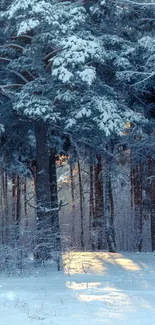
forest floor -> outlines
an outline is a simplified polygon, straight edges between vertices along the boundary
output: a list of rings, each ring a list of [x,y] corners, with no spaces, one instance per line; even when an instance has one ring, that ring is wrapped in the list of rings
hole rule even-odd
[[[98,325],[102,324],[107,325],[155,325],[155,253],[120,253],[116,254],[106,253],[93,253],[89,252],[79,253],[72,252],[67,254],[63,257],[64,271],[57,272],[55,263],[53,262],[42,267],[29,270],[29,275],[7,277],[4,274],[0,276],[0,325],[85,325]]]

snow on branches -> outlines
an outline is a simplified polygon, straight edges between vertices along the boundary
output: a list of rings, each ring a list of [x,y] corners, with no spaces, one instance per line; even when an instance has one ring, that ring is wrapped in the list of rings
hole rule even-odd
[[[102,61],[102,49],[100,43],[95,40],[91,39],[83,39],[74,35],[62,40],[60,46],[64,51],[59,52],[57,58],[51,59],[53,62],[53,66],[52,75],[55,76],[64,83],[75,80],[79,78],[84,82],[90,86],[96,77],[96,72],[94,68],[90,66],[90,62],[95,62],[99,60]]]
[[[20,35],[36,29],[36,27],[40,28],[44,25],[50,27],[51,31],[55,30],[54,37],[55,39],[60,33],[64,34],[67,32],[73,32],[77,26],[81,26],[85,21],[86,17],[86,13],[84,7],[80,3],[76,5],[70,2],[62,2],[52,1],[24,0],[26,1],[20,0],[15,0],[9,8],[7,12],[3,14],[9,19],[15,18],[17,25],[17,35]]]
[[[66,127],[68,130],[73,128],[79,122],[83,121],[83,117],[87,122],[90,127],[94,127],[101,131],[108,138],[111,134],[122,136],[125,128],[128,123],[136,122],[137,123],[141,122],[142,118],[141,114],[136,113],[131,110],[127,109],[125,106],[121,105],[117,102],[115,98],[110,97],[104,96],[99,96],[93,97],[86,103],[82,103],[77,110],[73,113],[72,118],[69,119]]]
[[[59,118],[59,114],[58,112],[54,112],[54,108],[51,101],[47,98],[43,96],[32,95],[31,98],[28,93],[26,94],[25,95],[25,91],[21,91],[16,97],[16,102],[15,100],[14,108],[18,113],[20,116],[21,114],[31,119],[43,120],[44,122],[49,121],[57,122]]]
[[[91,11],[86,10],[80,1],[69,2],[71,1],[60,2],[55,0],[14,0],[6,12],[3,13],[3,17],[7,17],[8,25],[12,26],[15,37],[29,36],[33,38],[27,42],[22,43],[23,49],[20,54],[9,62],[7,68],[13,71],[21,85],[22,91],[18,87],[14,108],[20,115],[22,114],[34,120],[37,119],[56,122],[62,118],[62,125],[69,129],[75,127],[83,118],[87,118],[88,124],[95,125],[107,136],[113,133],[121,134],[125,125],[130,119],[134,118],[129,109],[121,106],[118,102],[117,98],[108,97],[108,93],[103,89],[107,81],[107,67],[113,66],[115,75],[120,80],[124,78],[125,71],[131,73],[132,67],[130,56],[136,52],[130,47],[129,43],[119,36],[106,33],[98,33],[95,29],[94,21],[91,27]],[[82,101],[83,97],[83,89],[87,96],[91,90],[91,100]],[[141,40],[137,46],[144,46],[145,42]],[[100,1],[100,7],[104,5],[103,1]],[[109,86],[107,83],[107,87],[113,89],[113,85]],[[34,78],[28,79],[31,74]],[[16,39],[19,43],[21,39]]]

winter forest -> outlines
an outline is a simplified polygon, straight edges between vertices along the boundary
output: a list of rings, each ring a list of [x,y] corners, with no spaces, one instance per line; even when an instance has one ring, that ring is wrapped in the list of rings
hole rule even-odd
[[[155,1],[109,0],[85,0],[81,1],[49,0],[1,0],[0,7],[0,151],[0,269],[22,268],[28,255],[33,253],[34,263],[41,263],[55,256],[58,268],[61,268],[60,253],[70,250],[81,251],[107,251],[115,253],[121,251],[150,252],[155,250],[155,111]]]

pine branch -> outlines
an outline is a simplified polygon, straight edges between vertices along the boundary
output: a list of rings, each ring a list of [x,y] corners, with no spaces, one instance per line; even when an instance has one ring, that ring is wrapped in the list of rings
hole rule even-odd
[[[29,80],[25,78],[22,74],[16,71],[12,70],[9,71],[11,72],[17,76],[25,82],[23,83],[28,83],[29,81]]]
[[[11,38],[12,40],[21,39],[27,39],[31,41],[32,41],[33,37],[28,35],[23,35],[25,34],[17,36],[12,36]]]
[[[23,87],[23,84],[11,84],[7,85],[0,85],[0,89],[5,89],[14,88],[18,88]]]
[[[121,0],[123,1],[119,1],[119,4],[121,2],[125,3],[125,2],[129,3],[133,5],[146,7],[147,5],[147,7],[150,6],[155,6],[155,2],[138,2],[130,0]]]
[[[31,73],[31,72],[27,70],[23,71],[28,75],[31,80],[34,80],[35,78]]]
[[[63,203],[63,202],[61,199],[59,204],[58,207],[54,208],[49,208],[43,207],[39,205],[34,205],[29,202],[30,201],[31,201],[34,196],[34,195],[28,199],[25,203],[26,204],[27,204],[31,207],[38,210],[38,212],[49,213],[53,212],[54,211],[60,211],[62,207],[66,206],[67,204],[68,206],[68,202]]]
[[[144,82],[155,76],[155,75],[154,71],[153,73],[149,73],[147,77],[131,85],[131,86],[135,86]]]
[[[46,70],[45,68],[46,72],[50,72],[51,69],[53,64],[53,61],[50,61],[46,67]]]
[[[43,59],[43,61],[45,61],[49,60],[52,56],[53,55],[63,50],[61,49],[57,49],[53,51],[52,51],[46,55]]]
[[[4,57],[0,57],[0,61],[8,62],[8,63],[12,60]]]
[[[18,49],[18,50],[23,51],[24,49],[25,48],[17,44],[6,44],[2,46],[0,46],[0,48],[5,48],[6,47]]]

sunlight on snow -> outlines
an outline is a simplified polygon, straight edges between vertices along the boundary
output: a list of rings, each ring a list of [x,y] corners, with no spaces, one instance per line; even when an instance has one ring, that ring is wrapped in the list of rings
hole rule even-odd
[[[138,271],[141,269],[140,265],[139,265],[132,260],[128,258],[123,256],[123,254],[114,253],[113,255],[112,253],[98,252],[94,253],[90,252],[71,252],[73,251],[66,253],[63,255],[63,262],[66,275],[67,274],[86,274],[84,273],[91,274],[108,274],[108,269],[114,264],[123,269],[127,271]]]
[[[66,284],[67,287],[73,290],[82,290],[96,288],[100,287],[101,283],[102,282],[83,282],[77,283],[73,281],[67,281]]]
[[[128,258],[124,259],[123,258],[121,259],[116,259],[115,262],[119,265],[126,270],[133,271],[137,271],[141,269],[141,267],[133,261],[130,259],[126,259]]]
[[[128,296],[128,295],[121,291],[120,291],[113,287],[107,287],[102,290],[102,295],[101,292],[97,292],[96,294],[79,294],[77,295],[79,300],[87,302],[96,301],[104,302],[106,304],[111,305],[109,304],[117,305],[130,306],[131,304],[130,300]]]
[[[91,274],[95,273],[96,274],[104,274],[107,268],[106,267],[102,260],[100,261],[101,256],[100,258],[101,253],[95,253],[95,254],[91,252],[69,252],[63,255],[63,263],[66,275],[67,274],[87,273]]]
[[[95,306],[101,306],[97,312],[99,317],[106,317],[106,313],[109,318],[109,311],[112,318],[119,320],[123,319],[123,314],[127,309],[129,313],[133,314],[137,312],[137,308],[152,309],[151,305],[147,299],[139,297],[135,291],[132,295],[126,290],[125,291],[120,288],[120,284],[119,280],[116,286],[113,282],[109,280],[104,283],[104,279],[107,279],[108,275],[114,276],[113,271],[115,268],[116,273],[120,274],[127,274],[127,272],[132,274],[137,271],[141,270],[141,265],[130,258],[127,258],[132,256],[129,254],[128,256],[119,253],[97,252],[69,252],[63,255],[63,260],[66,274],[71,275],[77,274],[81,274],[81,282],[79,277],[77,281],[66,281],[66,287],[74,291],[77,299],[81,302],[91,304]],[[92,281],[91,283],[89,279],[94,280],[96,275],[103,276],[98,278],[103,280],[101,282],[97,281],[98,282]],[[87,278],[87,275],[92,276],[92,277]],[[86,278],[86,282],[82,281]]]
[[[99,301],[103,302],[108,305],[112,303],[115,304],[131,305],[128,295],[123,292],[115,287],[114,286],[110,286],[102,287],[103,283],[101,282],[85,282],[77,283],[73,281],[67,281],[66,286],[71,289],[74,290],[81,290],[89,293],[88,294],[80,293],[76,295],[79,300],[84,302]],[[92,291],[90,290],[93,289]],[[95,292],[96,294],[93,293]]]

